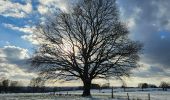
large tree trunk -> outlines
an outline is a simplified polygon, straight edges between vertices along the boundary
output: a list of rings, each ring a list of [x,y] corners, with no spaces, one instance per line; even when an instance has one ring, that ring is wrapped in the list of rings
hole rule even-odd
[[[84,87],[83,88],[83,92],[82,96],[85,96],[83,97],[87,96],[91,96],[90,90],[91,88],[91,80],[83,80]]]

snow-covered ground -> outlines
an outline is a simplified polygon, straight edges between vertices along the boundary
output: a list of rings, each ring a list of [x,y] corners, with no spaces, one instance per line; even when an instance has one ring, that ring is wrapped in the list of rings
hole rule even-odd
[[[124,99],[116,99],[108,98],[104,97],[106,98],[96,97],[86,98],[79,96],[64,96],[52,95],[48,93],[44,94],[38,93],[32,94],[34,93],[20,93],[18,94],[0,94],[0,100],[126,100]]]
[[[124,99],[127,100],[128,97],[128,95],[131,100],[149,100],[149,96],[150,96],[150,100],[170,100],[170,90],[166,91],[162,91],[162,89],[158,88],[148,89],[144,89],[144,91],[140,90],[142,89],[134,88],[126,89],[126,92],[123,91],[125,90],[118,88],[113,90],[115,92],[113,94],[114,98],[115,98],[119,100],[120,98],[120,100]],[[104,99],[111,98],[112,92],[111,92],[112,90],[110,89],[104,89],[102,90],[92,90],[91,92],[93,96],[93,97],[98,98],[102,98]],[[82,94],[82,91],[70,91],[68,92],[59,92],[59,94]]]
[[[160,89],[145,89],[145,91],[141,91],[140,89],[131,88],[133,89],[127,89],[126,92],[123,92],[123,89],[114,89],[114,94],[113,92],[114,99],[111,98],[111,89],[104,89],[100,91],[98,90],[93,90],[91,91],[92,95],[92,98],[83,98],[80,96],[82,93],[82,91],[64,91],[56,92],[55,96],[54,93],[21,93],[15,94],[17,93],[5,94],[0,94],[0,100],[127,100],[129,94],[129,96],[130,100],[149,100],[149,96],[150,96],[150,100],[170,100],[170,90],[168,91],[163,91]],[[59,95],[60,93],[60,97]]]

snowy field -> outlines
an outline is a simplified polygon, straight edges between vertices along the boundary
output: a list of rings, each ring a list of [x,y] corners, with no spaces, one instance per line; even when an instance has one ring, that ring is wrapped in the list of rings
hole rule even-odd
[[[156,90],[153,89],[152,91],[150,90],[141,91],[136,89],[135,92],[129,89],[125,91],[127,91],[128,92],[123,92],[123,90],[119,89],[114,89],[114,93],[113,94],[114,98],[111,98],[111,89],[106,89],[108,90],[100,90],[102,91],[97,90],[93,90],[91,91],[92,95],[92,98],[83,98],[80,96],[82,92],[83,91],[68,91],[56,92],[55,96],[54,93],[23,93],[13,94],[15,93],[7,94],[0,94],[0,100],[128,100],[128,95],[130,100],[149,100],[149,94],[150,96],[150,100],[170,100],[170,90],[166,91]]]

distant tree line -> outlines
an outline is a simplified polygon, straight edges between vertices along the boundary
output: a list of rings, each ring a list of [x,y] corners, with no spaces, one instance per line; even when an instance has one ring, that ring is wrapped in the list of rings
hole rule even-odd
[[[160,87],[164,90],[162,91],[167,91],[168,88],[170,88],[170,83],[165,82],[161,82],[160,86],[158,87]]]
[[[157,86],[153,84],[143,83],[139,83],[138,86],[140,89],[141,87],[143,92],[143,89],[148,88],[162,88],[163,91],[167,91],[168,88],[170,88],[170,83],[162,81],[159,86]]]
[[[39,77],[35,78],[32,78],[30,81],[30,86],[32,89],[33,94],[35,92],[44,92],[45,90],[45,80],[43,78]]]
[[[16,81],[10,80],[6,78],[2,78],[0,81],[0,92],[3,93],[13,92],[20,91],[19,87],[23,86],[22,85],[22,83],[18,81]]]
[[[30,81],[30,82],[29,86],[23,86],[23,83],[19,81],[15,81],[5,78],[0,79],[0,93],[38,93],[53,92],[53,93],[61,91],[65,91],[82,90],[83,88],[83,86],[71,87],[46,87],[45,84],[45,80],[44,80],[40,77],[36,77],[38,78],[32,78]],[[137,87],[142,89],[142,91],[147,88],[162,88],[163,91],[167,91],[168,88],[170,88],[170,83],[166,82],[162,81],[164,82],[161,82],[159,86],[157,86],[153,84],[143,83],[139,83]],[[109,83],[100,84],[94,83],[92,83],[91,86],[92,89],[99,89],[99,91],[100,93],[100,90],[105,89],[109,89],[111,88]],[[128,88],[126,83],[123,83],[121,87],[122,88],[123,88],[125,92],[127,87]]]
[[[60,87],[45,87],[44,84],[45,84],[44,80],[39,77],[35,78],[32,78],[30,81],[30,82],[29,86],[24,86],[22,82],[20,81],[15,81],[5,78],[0,79],[0,93],[41,93],[50,92],[54,92],[68,90],[73,90],[74,88]],[[78,88],[76,88],[76,89],[80,89]]]

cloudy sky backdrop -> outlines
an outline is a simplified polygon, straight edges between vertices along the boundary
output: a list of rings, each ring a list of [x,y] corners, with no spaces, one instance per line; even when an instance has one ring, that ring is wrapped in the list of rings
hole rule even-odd
[[[133,74],[134,73],[130,79],[126,79],[127,84],[130,86],[136,86],[140,82],[147,82],[153,84],[159,85],[161,81],[170,81],[170,12],[169,14],[170,8],[170,0],[117,0],[118,8],[119,6],[121,20],[125,22],[129,28],[131,33],[129,37],[135,40],[141,41],[144,45],[144,50],[141,56],[141,61],[139,62],[141,66],[140,68],[133,70]],[[23,62],[30,57],[33,51],[33,48],[37,45],[37,41],[35,41],[34,36],[33,30],[35,29],[35,24],[41,22],[39,23],[44,23],[46,20],[46,18],[53,14],[58,7],[61,11],[69,12],[70,8],[75,4],[76,0],[0,0],[0,74],[0,78],[5,77],[9,78],[13,80],[17,80],[27,82],[33,77],[37,76],[36,75],[27,64]],[[119,85],[119,81],[109,81],[113,84],[110,84],[115,86]],[[74,82],[69,82],[61,85],[70,85]],[[74,85],[79,85],[81,84],[78,80]],[[106,82],[108,81],[101,80],[100,81]],[[95,81],[98,82],[99,80]]]

